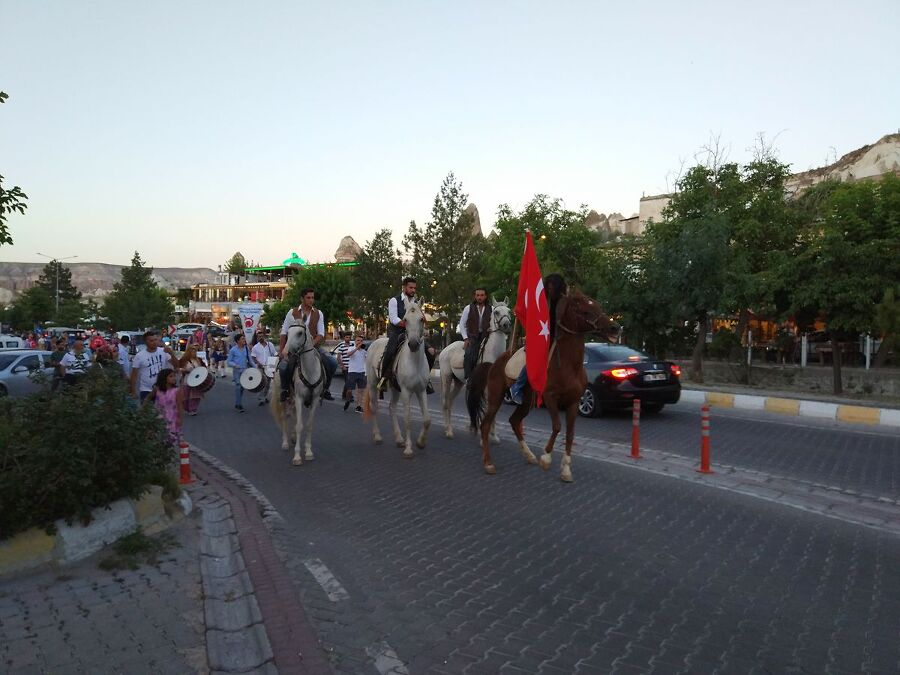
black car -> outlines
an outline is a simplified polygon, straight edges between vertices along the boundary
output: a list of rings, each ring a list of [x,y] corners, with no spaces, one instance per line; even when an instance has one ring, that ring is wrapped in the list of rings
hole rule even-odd
[[[681,391],[680,377],[681,371],[678,365],[668,361],[654,359],[643,353],[623,345],[600,343],[587,343],[585,347],[584,366],[587,374],[588,384],[579,405],[579,414],[588,417],[599,416],[604,410],[630,408],[635,398],[640,399],[642,412],[659,412],[665,404],[678,403]]]

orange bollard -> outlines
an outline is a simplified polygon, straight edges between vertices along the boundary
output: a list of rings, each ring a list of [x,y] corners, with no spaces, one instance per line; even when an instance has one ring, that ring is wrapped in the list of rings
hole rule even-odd
[[[631,457],[634,459],[639,459],[641,458],[639,450],[640,426],[640,414],[641,406],[639,398],[635,398],[633,401],[633,407],[631,449]]]
[[[183,441],[180,444],[180,475],[179,484],[183,485],[192,483],[189,455],[189,444]]]
[[[710,467],[710,423],[709,406],[705,404],[701,407],[701,456],[700,467],[697,471],[704,474],[710,474],[714,473]]]

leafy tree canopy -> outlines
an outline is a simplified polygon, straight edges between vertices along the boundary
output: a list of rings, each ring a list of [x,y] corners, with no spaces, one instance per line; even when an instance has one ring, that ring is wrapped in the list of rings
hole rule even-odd
[[[394,249],[391,230],[386,228],[378,231],[372,239],[366,243],[356,261],[358,265],[352,269],[353,302],[355,314],[366,318],[370,329],[374,329],[375,334],[381,331],[387,318],[387,300],[399,291],[403,268],[399,253]]]
[[[279,332],[286,313],[292,308],[301,304],[301,290],[305,288],[313,288],[316,294],[316,307],[324,314],[326,325],[330,322],[335,324],[348,323],[347,313],[352,310],[352,280],[350,268],[334,266],[307,266],[299,269],[292,279],[283,299],[266,305],[262,321],[273,330],[273,335]]]
[[[153,278],[153,268],[145,266],[138,252],[135,252],[130,265],[121,269],[121,277],[105,300],[103,312],[113,327],[122,330],[137,330],[148,327],[160,326],[169,322],[174,312],[172,301],[164,290],[160,288]]]
[[[0,174],[0,245],[13,243],[12,235],[10,235],[7,223],[7,216],[13,212],[23,215],[27,207],[27,196],[18,185],[10,188],[3,188],[4,177]],[[4,92],[0,91],[0,104],[5,103],[9,96]]]
[[[223,268],[227,273],[237,275],[244,275],[248,266],[246,259],[240,252],[236,252],[232,257],[225,262]]]

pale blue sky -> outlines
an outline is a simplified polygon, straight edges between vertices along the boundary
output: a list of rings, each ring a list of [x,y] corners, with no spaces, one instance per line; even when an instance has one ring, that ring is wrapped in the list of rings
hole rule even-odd
[[[350,234],[362,244],[380,227],[392,227],[397,245],[410,220],[427,221],[433,197],[447,171],[454,171],[479,208],[486,231],[500,202],[520,207],[538,192],[560,197],[573,209],[584,203],[601,212],[636,213],[640,196],[666,190],[666,176],[716,132],[731,149],[731,159],[743,161],[758,131],[777,136],[779,154],[797,170],[808,170],[900,127],[899,0],[740,2],[456,2],[374,0],[334,2],[104,2],[0,0],[0,86],[11,98],[0,109],[0,173],[30,195],[28,215],[10,217],[15,245],[0,248],[1,260],[37,261],[36,251],[88,261],[127,263],[134,248],[153,266],[216,266],[237,250],[265,264],[279,262],[293,250],[310,260],[331,260],[341,236]]]

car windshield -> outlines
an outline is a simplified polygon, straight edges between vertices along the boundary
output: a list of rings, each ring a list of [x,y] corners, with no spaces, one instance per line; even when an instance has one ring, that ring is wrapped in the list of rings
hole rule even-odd
[[[586,345],[588,354],[591,361],[613,362],[628,361],[639,361],[646,360],[647,356],[638,351],[625,346],[619,345],[599,344],[595,343]]]
[[[0,354],[0,371],[6,370],[18,357],[18,355],[13,355],[5,354],[7,355]]]

